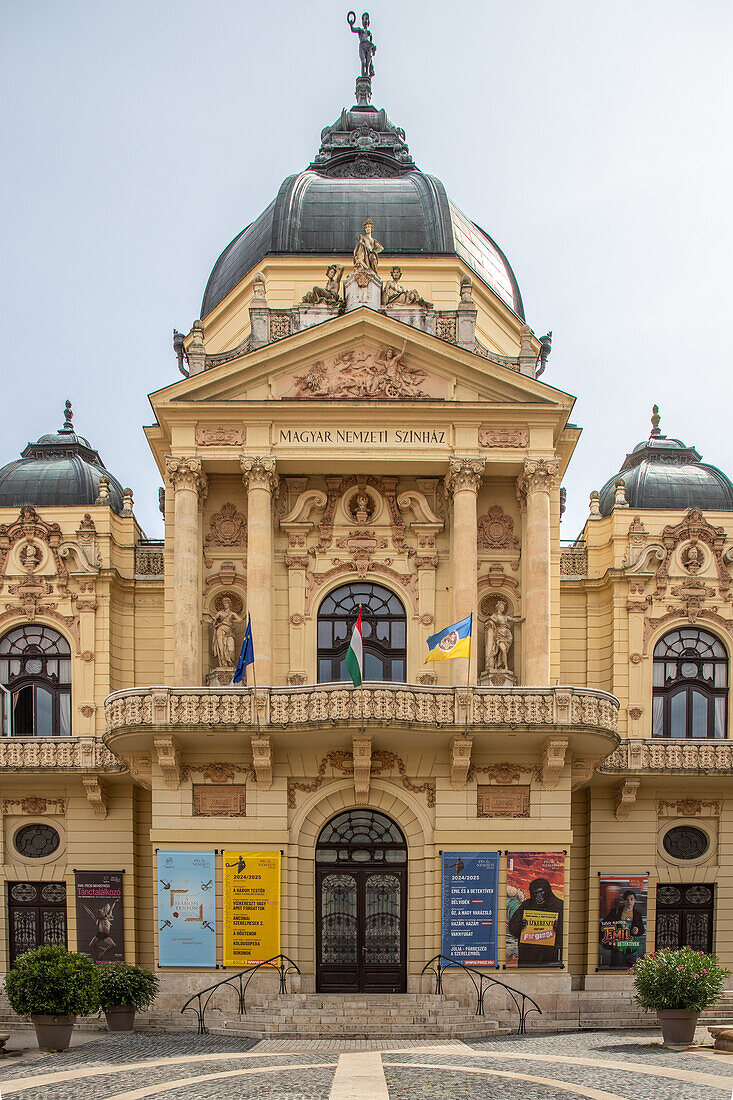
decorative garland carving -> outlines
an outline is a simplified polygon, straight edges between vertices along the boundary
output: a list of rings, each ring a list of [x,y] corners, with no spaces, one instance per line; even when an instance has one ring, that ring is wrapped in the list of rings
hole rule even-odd
[[[66,811],[67,800],[63,798],[28,797],[17,799],[4,799],[2,805],[2,815],[25,815],[40,816],[46,814],[64,815]]]
[[[197,445],[205,447],[214,446],[242,446],[246,441],[246,427],[233,427],[217,425],[206,425],[198,424],[195,430],[195,440]]]
[[[480,428],[478,432],[478,444],[484,448],[523,448],[529,444],[529,430],[525,428]]]
[[[255,780],[255,769],[250,765],[240,764],[235,762],[215,761],[207,763],[186,763],[181,766],[181,780],[185,782],[194,774],[202,776],[205,780],[214,784],[232,782],[237,774],[242,774],[248,779]]]
[[[354,776],[353,752],[346,750],[337,750],[326,755],[320,763],[315,780],[310,784],[293,781],[288,782],[288,806],[292,809],[296,807],[296,791],[311,793],[319,789],[323,783],[328,766],[348,776]],[[404,788],[413,793],[426,795],[427,806],[431,808],[435,806],[435,785],[431,780],[419,785],[413,784],[407,776],[404,762],[397,754],[383,750],[377,750],[371,754],[371,776],[373,777],[397,768]]]
[[[689,818],[698,816],[715,817],[720,816],[720,802],[716,800],[706,801],[694,799],[685,799],[681,800],[660,800],[657,804],[657,815],[661,817],[676,816]]]

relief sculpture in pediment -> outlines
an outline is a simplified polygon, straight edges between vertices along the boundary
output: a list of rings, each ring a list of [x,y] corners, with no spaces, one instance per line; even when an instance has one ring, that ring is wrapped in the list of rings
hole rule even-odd
[[[376,349],[364,348],[345,352],[335,357],[317,361],[304,375],[296,376],[293,381],[294,396],[308,398],[391,399],[429,397],[428,393],[420,387],[427,375],[427,371],[407,365],[404,360],[406,343],[401,351],[385,344]]]

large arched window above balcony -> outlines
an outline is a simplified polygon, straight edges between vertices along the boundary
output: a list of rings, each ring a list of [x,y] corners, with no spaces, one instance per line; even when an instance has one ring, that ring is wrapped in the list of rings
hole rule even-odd
[[[349,681],[345,660],[354,624],[361,604],[364,665],[364,679],[374,681],[406,682],[406,614],[403,604],[396,595],[384,587],[372,583],[356,582],[339,587],[323,599],[318,614],[318,683]]]
[[[63,636],[51,628],[33,623],[11,630],[0,639],[0,683],[8,689],[11,697],[12,733],[16,736],[71,736],[71,656],[69,644]]]
[[[725,647],[715,636],[699,628],[685,627],[665,635],[654,648],[652,734],[656,737],[689,738],[725,738],[727,726],[728,657]]]

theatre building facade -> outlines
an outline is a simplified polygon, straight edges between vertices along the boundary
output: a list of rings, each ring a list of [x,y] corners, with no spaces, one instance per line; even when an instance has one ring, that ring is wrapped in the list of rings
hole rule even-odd
[[[630,1000],[629,965],[646,950],[689,943],[733,964],[733,768],[729,697],[732,615],[733,485],[693,448],[663,434],[656,409],[649,436],[624,457],[609,444],[609,482],[591,498],[586,527],[572,543],[561,543],[562,481],[580,434],[547,338],[534,335],[507,257],[412,160],[403,132],[372,104],[369,79],[359,78],[355,105],[326,128],[312,165],[283,182],[272,204],[223,251],[207,283],[200,320],[174,340],[182,377],[150,396],[156,421],[145,430],[164,490],[165,539],[148,540],[135,519],[133,500],[65,410],[64,423],[0,469],[0,682],[3,687],[0,961],[5,970],[28,947],[61,942],[103,961],[122,958],[155,967],[162,978],[159,1012],[176,1012],[188,995],[255,961],[282,953],[295,963],[287,987],[306,993],[428,993],[424,965],[442,951],[536,997],[546,1020],[601,1019]],[[471,616],[471,657],[427,662],[428,638]],[[344,663],[361,607],[364,686],[354,688]],[[231,683],[250,618],[255,657],[242,683]]]

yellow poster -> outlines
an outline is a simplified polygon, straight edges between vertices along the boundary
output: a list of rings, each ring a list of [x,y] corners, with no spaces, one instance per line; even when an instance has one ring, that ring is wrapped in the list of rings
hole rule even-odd
[[[265,961],[280,953],[280,899],[281,857],[279,852],[243,852],[223,851],[223,962],[225,966],[233,966],[242,969]]]
[[[539,911],[528,909],[524,911],[525,927],[521,930],[520,943],[525,944],[538,944],[544,946],[554,946],[556,937],[556,922],[559,915],[555,912]]]

